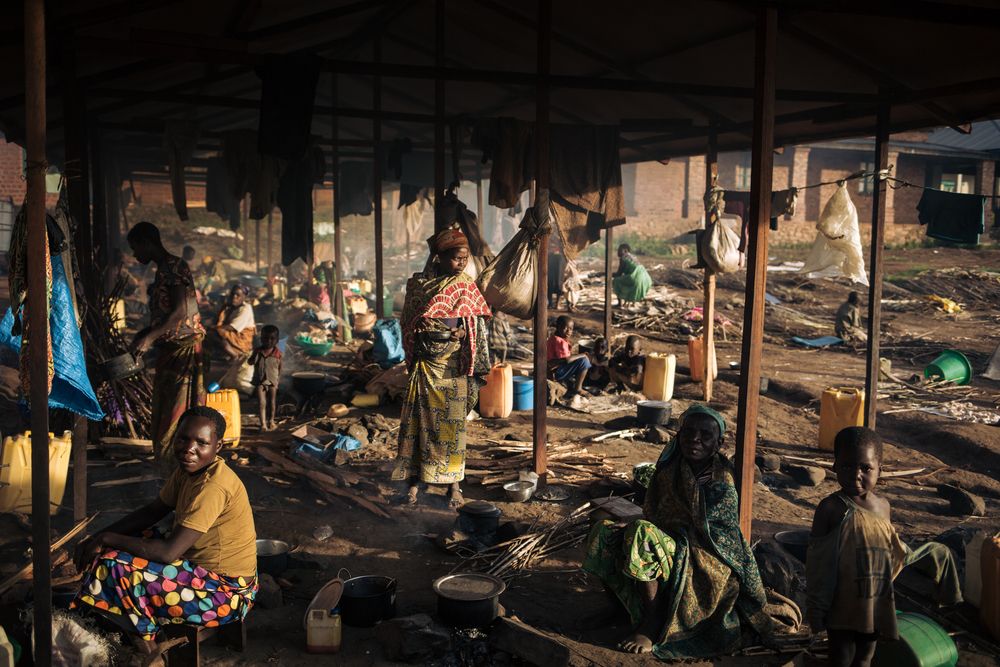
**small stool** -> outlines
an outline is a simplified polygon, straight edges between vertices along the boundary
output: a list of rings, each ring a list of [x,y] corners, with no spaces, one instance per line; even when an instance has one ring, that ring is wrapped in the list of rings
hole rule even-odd
[[[212,636],[217,636],[217,645],[231,648],[240,652],[245,652],[247,640],[244,620],[234,622],[214,627],[209,627],[185,623],[162,626],[162,630],[168,639],[173,639],[183,637],[189,639],[186,644],[173,647],[166,652],[173,664],[185,667],[198,667],[200,663],[200,643]]]

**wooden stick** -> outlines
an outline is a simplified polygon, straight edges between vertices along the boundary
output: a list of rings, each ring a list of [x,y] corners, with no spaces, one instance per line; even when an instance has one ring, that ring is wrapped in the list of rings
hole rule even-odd
[[[80,532],[100,513],[96,511],[93,515],[79,522],[68,532],[51,545],[50,552],[54,552]],[[33,563],[30,563],[11,576],[2,583],[0,583],[0,596],[11,588],[16,582],[23,578],[33,570]]]

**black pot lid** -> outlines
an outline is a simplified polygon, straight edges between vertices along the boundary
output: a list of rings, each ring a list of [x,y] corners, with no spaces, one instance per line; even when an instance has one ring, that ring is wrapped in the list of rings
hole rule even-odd
[[[503,512],[492,503],[485,501],[472,501],[462,505],[459,509],[459,511],[470,516],[489,516],[498,515]]]
[[[499,595],[505,590],[506,584],[498,578],[491,575],[480,573],[459,573],[445,576],[435,581],[432,587],[435,593],[447,599],[465,601],[478,601],[491,599]]]

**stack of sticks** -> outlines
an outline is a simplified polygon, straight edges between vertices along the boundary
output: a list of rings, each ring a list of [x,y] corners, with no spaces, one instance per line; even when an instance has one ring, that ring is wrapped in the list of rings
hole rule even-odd
[[[490,488],[496,488],[506,483],[518,480],[520,470],[532,467],[532,442],[487,440],[488,446],[469,446],[465,473],[470,482],[482,484]],[[589,482],[615,473],[615,467],[611,457],[590,453],[585,449],[573,444],[554,444],[547,447],[548,482],[567,483]]]
[[[117,415],[120,420],[107,419],[102,423],[104,435],[129,437],[133,439],[148,438],[151,422],[152,386],[147,374],[143,372],[123,380],[107,381],[100,385],[97,391],[103,410],[113,417]],[[126,284],[124,276],[119,278],[110,294],[100,296],[97,304],[86,309],[85,326],[87,334],[86,353],[88,368],[96,368],[99,363],[128,352],[129,343],[116,326],[117,315],[115,311],[116,304],[122,297]]]
[[[266,447],[258,447],[256,452],[269,461],[273,465],[263,468],[265,474],[281,474],[295,479],[301,477],[329,503],[349,510],[354,509],[345,500],[384,518],[389,518],[390,514],[386,510],[390,501],[381,495],[381,488],[363,476],[352,471],[330,466],[308,456],[293,458],[289,455],[276,452]]]
[[[586,520],[589,513],[593,508],[589,502],[575,510],[547,529],[534,531],[534,523],[526,534],[495,546],[478,551],[467,557],[452,571],[477,571],[487,573],[506,581],[525,575],[530,565],[560,550],[583,542],[591,531]]]

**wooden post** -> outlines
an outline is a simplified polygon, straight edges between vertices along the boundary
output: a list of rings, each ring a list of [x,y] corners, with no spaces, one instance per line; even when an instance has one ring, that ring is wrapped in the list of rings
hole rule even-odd
[[[259,219],[255,221],[255,249],[256,271],[258,276],[260,273],[261,253],[260,234],[261,221]],[[272,214],[269,211],[269,220]]]
[[[547,368],[548,234],[539,238],[538,251],[536,313],[534,327],[534,374],[533,455],[534,471],[539,477],[539,483],[544,485],[547,477]],[[539,76],[539,84],[536,89],[535,154],[536,192],[547,191],[549,187],[549,125],[550,91],[547,79],[551,65],[552,0],[539,0],[538,11],[537,56],[537,72]],[[541,216],[546,219],[549,211],[542,211]],[[532,206],[538,207],[537,194]]]
[[[46,274],[39,268],[46,265],[46,212],[45,207],[46,185],[46,58],[44,0],[24,0],[26,157],[27,161],[27,265],[37,269],[27,272],[27,300],[25,309],[26,333],[31,343],[29,372],[30,378],[32,492],[33,584],[33,623],[35,664],[41,667],[50,667],[52,663],[52,622],[50,528],[50,508],[48,416],[48,363],[45,351],[49,331]]]
[[[108,230],[106,210],[106,201],[105,174],[103,168],[103,155],[101,133],[96,119],[89,127],[92,190],[93,204],[92,227],[92,241],[95,253],[94,258],[97,271],[104,271],[110,259],[110,255],[108,251]]]
[[[382,180],[381,117],[381,77],[377,75],[373,78],[373,108],[375,115],[373,122],[373,159],[374,197],[375,272],[376,306],[376,319],[384,319],[384,268]],[[373,39],[373,53],[375,64],[381,64],[381,39],[377,32]]]
[[[335,255],[336,281],[331,299],[333,303],[333,313],[346,322],[346,316],[343,307],[342,287],[341,283],[347,279],[344,273],[342,259],[342,244],[340,202],[340,179],[339,164],[340,156],[339,133],[339,116],[333,114],[331,118],[332,144],[331,175],[333,188],[334,251]],[[333,107],[337,108],[338,92],[338,75],[334,72],[331,76],[331,103]],[[339,323],[337,331],[340,341],[344,340],[344,325]]]
[[[612,276],[613,270],[613,262],[616,255],[613,243],[613,228],[609,227],[605,230],[606,236],[605,273],[605,293],[604,316],[604,336],[608,343],[610,352],[612,329],[612,306],[613,292],[612,288],[613,280]]]
[[[773,166],[773,143],[775,88],[775,47],[777,28],[777,9],[763,6],[756,13],[756,44],[751,186],[747,283],[742,350],[738,421],[736,437],[736,467],[739,502],[740,528],[745,538],[750,540],[752,523],[752,500],[758,415],[760,367],[764,318],[764,302],[769,232],[770,204]]]
[[[434,231],[435,236],[445,228],[446,223],[443,217],[444,212],[442,204],[446,186],[445,179],[445,79],[439,75],[434,81]],[[435,0],[435,65],[439,70],[445,66],[445,0]]]
[[[713,370],[715,366],[714,335],[714,320],[716,279],[715,272],[710,268],[706,267],[704,271],[703,320],[703,401],[708,404],[712,399],[714,377]],[[709,146],[706,158],[706,191],[710,190],[715,184],[717,176],[717,136],[714,132],[709,135]],[[706,219],[706,228],[713,220]]]
[[[876,424],[877,392],[880,367],[880,339],[881,311],[887,182],[875,176],[873,182],[872,205],[871,252],[869,280],[868,327],[864,426],[874,429]],[[891,115],[891,107],[887,105],[878,107],[876,123],[875,170],[879,172],[888,168],[889,130]]]
[[[267,264],[267,276],[269,281],[274,278],[272,252],[273,240],[273,211],[269,211],[268,215],[267,230],[267,252],[266,256]]]

